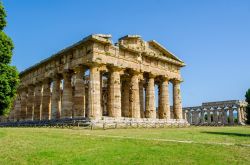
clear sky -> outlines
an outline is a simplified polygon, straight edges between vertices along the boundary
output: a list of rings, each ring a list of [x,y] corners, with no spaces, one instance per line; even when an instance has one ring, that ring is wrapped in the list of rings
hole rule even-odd
[[[130,34],[139,34],[146,40],[156,40],[184,61],[188,65],[182,69],[182,75],[184,79],[182,86],[183,106],[188,106],[199,105],[203,102],[208,101],[216,101],[232,99],[244,99],[244,95],[247,89],[250,88],[250,74],[249,70],[250,62],[250,0],[136,0],[47,0],[2,0],[8,15],[8,25],[5,30],[8,35],[13,39],[15,46],[14,54],[12,63],[21,71],[30,66],[92,33],[105,33],[112,34],[114,42],[123,35]]]

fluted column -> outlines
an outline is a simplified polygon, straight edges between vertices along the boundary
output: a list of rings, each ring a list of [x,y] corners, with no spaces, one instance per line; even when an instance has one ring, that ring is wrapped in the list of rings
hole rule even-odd
[[[170,116],[170,111],[169,96],[169,92],[168,88],[169,82],[167,78],[164,78],[160,86],[159,85],[160,90],[158,91],[162,94],[160,94],[160,98],[159,99],[161,104],[160,107],[161,107],[159,112],[159,118],[162,119],[168,119],[172,118]]]
[[[229,109],[229,117],[230,125],[233,125],[234,123],[233,109]]]
[[[130,85],[130,100],[129,98],[130,102],[130,116],[133,118],[140,118],[140,107],[139,90],[139,73],[135,72],[132,75]]]
[[[129,107],[130,103],[130,98],[129,100],[130,92],[130,85],[128,81],[126,79],[124,82],[123,80],[122,87],[122,116],[127,117],[131,116],[130,115],[129,111],[130,105]]]
[[[211,122],[211,118],[210,109],[208,109],[207,112],[207,123],[210,124]]]
[[[201,117],[200,115],[201,120],[201,124],[204,124],[205,120],[204,115],[204,111],[205,110],[201,109]]]
[[[150,75],[147,83],[146,92],[146,117],[149,118],[156,118],[155,102],[155,97],[154,82],[154,76],[152,76]]]
[[[21,109],[20,118],[21,120],[25,120],[26,119],[27,107],[27,93],[26,89],[22,89],[21,94]]]
[[[120,73],[118,69],[116,68],[111,68],[110,70],[109,93],[109,101],[108,99],[109,105],[109,116],[112,117],[121,117],[121,90],[120,77]]]
[[[182,116],[182,104],[181,95],[180,84],[181,82],[177,80],[174,80],[173,83],[173,106],[174,118],[176,119],[180,119],[184,118]]]
[[[144,104],[145,106],[144,101],[144,89],[143,84],[144,86],[143,82],[141,82],[139,83],[139,87],[140,101],[140,112],[141,118],[144,118],[145,114],[144,113]]]
[[[85,75],[85,70],[82,65],[80,67],[76,69],[75,85],[75,89],[73,101],[74,102],[73,105],[74,117],[85,117],[85,88],[84,79],[83,79]]]
[[[238,107],[237,112],[237,116],[238,124],[242,124],[242,116],[241,109],[242,108]]]
[[[34,91],[34,87],[33,85],[29,85],[28,88],[28,94],[27,109],[27,115],[26,119],[29,120],[33,120],[34,106],[34,96],[35,98]]]
[[[43,82],[43,92],[42,96],[43,94],[42,99],[42,110],[41,117],[42,115],[42,120],[46,120],[50,119],[51,111],[51,94],[50,85],[50,81],[47,77]]]
[[[60,118],[61,110],[61,91],[60,87],[61,81],[60,77],[58,75],[54,75],[53,80],[52,96],[51,101],[51,118],[54,119],[58,119]]]
[[[42,83],[37,83],[35,86],[35,94],[34,109],[34,120],[41,120],[42,104]]]
[[[213,114],[213,119],[214,121],[213,122],[217,124],[218,122],[218,113],[217,109],[214,109]]]
[[[61,112],[61,118],[72,118],[72,113],[73,113],[72,109],[73,103],[72,105],[73,99],[72,92],[71,77],[71,73],[69,72],[65,72],[63,75],[64,82],[63,85],[62,103]]]
[[[191,120],[191,118],[192,114],[191,116],[191,112],[192,111],[188,110],[188,114],[187,117],[188,123],[192,124],[191,123],[192,118]]]
[[[223,109],[222,113],[223,111],[223,122],[224,124],[228,124],[227,114],[227,110],[225,109]]]
[[[90,72],[89,89],[89,117],[96,119],[100,119],[102,115],[101,112],[100,92],[100,72],[99,67],[95,66],[91,66],[90,68]]]

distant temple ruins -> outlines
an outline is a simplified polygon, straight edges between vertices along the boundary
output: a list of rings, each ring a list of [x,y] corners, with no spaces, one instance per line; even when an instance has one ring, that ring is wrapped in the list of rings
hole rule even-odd
[[[18,94],[8,120],[13,121],[30,121],[47,120],[71,118],[87,118],[93,121],[100,122],[105,120],[126,121],[144,121],[178,124],[187,124],[187,120],[183,118],[180,85],[182,81],[180,70],[185,64],[156,41],[143,41],[141,37],[137,35],[128,35],[120,38],[116,44],[112,44],[111,35],[96,34],[87,37],[73,45],[61,51],[20,73],[21,84],[18,90]],[[173,114],[171,116],[169,98],[169,83],[173,84]],[[158,94],[158,107],[156,112],[155,95]],[[155,93],[155,85],[159,89]]]
[[[187,119],[190,124],[195,125],[233,125],[237,124],[244,125],[246,121],[246,110],[247,102],[238,100],[228,100],[230,101],[209,102],[204,103],[200,106],[191,107],[187,107],[183,108],[183,115],[185,119]]]

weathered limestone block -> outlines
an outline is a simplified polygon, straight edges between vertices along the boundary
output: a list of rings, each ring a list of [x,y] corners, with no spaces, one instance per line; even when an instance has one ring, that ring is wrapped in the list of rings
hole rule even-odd
[[[129,111],[130,99],[129,100],[130,92],[130,85],[128,81],[123,81],[122,86],[122,116],[127,117],[131,116],[130,115]]]
[[[51,102],[51,94],[50,85],[50,81],[49,79],[45,79],[43,82],[43,89],[42,104],[42,111],[41,115],[42,120],[46,120],[50,119],[51,111],[51,106],[50,108]]]
[[[139,90],[139,78],[138,73],[133,73],[132,78],[131,76],[130,89],[131,89],[130,92],[130,105],[129,103],[130,107],[130,117],[135,118],[140,118],[140,107]]]
[[[98,66],[91,66],[90,68],[90,72],[89,89],[89,115],[87,115],[91,118],[96,119],[100,119],[102,115],[101,112],[100,94],[100,71]]]
[[[72,118],[72,105],[73,107],[72,103],[73,99],[72,92],[71,77],[71,73],[67,72],[66,71],[63,75],[64,80],[63,87],[62,103],[61,118]]]
[[[76,69],[75,86],[73,102],[73,107],[74,117],[85,117],[85,88],[84,79],[83,79],[85,75],[85,70],[82,65]]]
[[[149,118],[156,118],[155,102],[155,97],[154,82],[154,76],[150,76],[148,80],[148,83],[146,89],[146,117]]]
[[[162,119],[170,119],[170,111],[169,96],[169,92],[168,87],[169,89],[168,85],[169,83],[168,79],[164,78],[166,79],[163,79],[162,83],[159,87],[160,95],[159,99],[160,101],[159,118]]]
[[[176,119],[180,119],[184,118],[182,116],[182,103],[181,96],[180,85],[180,81],[176,80],[174,81],[173,82],[173,102],[174,118]]]
[[[20,116],[21,120],[25,120],[26,119],[27,107],[27,94],[26,89],[22,89],[21,94],[21,112]]]
[[[35,97],[34,99],[35,95],[34,91],[34,87],[33,85],[29,85],[28,88],[28,94],[27,109],[27,115],[26,120],[33,120],[34,107],[34,103]]]
[[[56,74],[53,78],[52,96],[51,99],[51,119],[56,119],[60,118],[61,110],[61,88],[60,90],[61,81],[60,77],[57,75]]]
[[[37,120],[41,120],[42,104],[42,85],[41,83],[37,83],[35,86],[35,94],[34,109],[34,118],[32,119]]]
[[[110,73],[109,96],[109,101],[108,99],[109,105],[109,116],[112,117],[121,117],[121,92],[120,75],[119,70],[115,69],[117,68],[112,68]]]

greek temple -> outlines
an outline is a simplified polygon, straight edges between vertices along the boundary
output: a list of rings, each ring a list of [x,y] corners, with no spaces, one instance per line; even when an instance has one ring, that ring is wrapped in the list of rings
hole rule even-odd
[[[211,102],[202,103],[202,106],[187,107],[183,108],[183,114],[185,119],[187,119],[190,124],[195,125],[234,125],[238,124],[241,125],[245,125],[246,119],[246,111],[247,103],[246,101],[236,100],[229,100],[225,101]]]
[[[113,44],[111,39],[111,35],[98,34],[90,35],[78,42],[62,50],[48,58],[34,65],[20,73],[20,78],[21,82],[16,99],[9,117],[10,121],[30,121],[49,120],[71,118],[87,118],[93,121],[100,122],[105,120],[128,121],[148,121],[179,124],[187,124],[187,120],[183,116],[180,85],[182,81],[180,70],[186,64],[170,52],[155,40],[145,41],[138,35],[127,35],[119,39],[117,43]],[[173,107],[171,113],[170,106],[169,92],[173,92]],[[170,82],[172,89],[169,90]],[[154,90],[156,86],[158,90]]]

